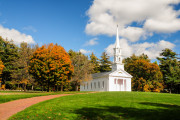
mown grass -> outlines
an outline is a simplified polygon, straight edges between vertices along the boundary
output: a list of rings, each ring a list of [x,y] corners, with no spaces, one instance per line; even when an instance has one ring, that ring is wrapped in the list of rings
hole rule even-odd
[[[3,103],[8,102],[14,100],[26,98],[28,98],[40,96],[52,95],[61,94],[69,94],[80,93],[78,92],[35,92],[37,91],[33,92],[33,91],[28,92],[14,91],[1,91],[0,94],[0,103]],[[1,93],[5,93],[6,94],[1,94]]]
[[[180,109],[180,95],[176,94],[151,93],[139,92],[101,92],[99,93],[95,93],[76,95],[66,96],[53,99],[39,103],[28,108],[18,113],[10,118],[10,120],[18,119],[23,120],[27,119],[34,120],[49,120],[47,119],[58,120],[64,119],[71,120],[117,120],[121,119],[140,120],[168,120],[173,119],[171,120],[179,119]]]

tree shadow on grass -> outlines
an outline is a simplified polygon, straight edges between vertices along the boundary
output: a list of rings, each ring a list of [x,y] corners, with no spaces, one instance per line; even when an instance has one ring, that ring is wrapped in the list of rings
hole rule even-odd
[[[147,109],[133,108],[131,107],[112,106],[97,106],[96,108],[92,107],[85,107],[81,109],[76,110],[75,112],[77,115],[78,113],[80,117],[77,119],[94,120],[116,120],[125,119],[144,120],[179,120],[180,118],[180,106],[175,105],[161,104],[159,103],[144,102],[138,104],[145,105],[145,108],[147,107]],[[151,108],[153,109],[148,108],[148,107],[152,106],[150,107],[154,106],[158,108]]]

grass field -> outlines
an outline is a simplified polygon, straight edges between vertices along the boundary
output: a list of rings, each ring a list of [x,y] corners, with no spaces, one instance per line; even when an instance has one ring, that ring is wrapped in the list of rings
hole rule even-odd
[[[140,120],[174,120],[180,118],[180,95],[176,94],[153,93],[137,92],[102,92],[98,93],[95,93],[66,96],[42,102],[32,106],[17,114],[11,117],[10,120],[18,119],[19,120],[31,119],[34,120],[46,120],[50,119],[57,120],[65,119],[70,120],[117,120],[121,119]]]
[[[75,93],[77,92],[40,92],[42,91],[36,92],[38,91],[32,92],[34,91],[28,92],[14,91],[0,91],[0,103],[3,103],[8,102],[14,100],[26,98],[29,98],[39,96],[53,95],[60,94],[67,94],[72,93],[70,94]]]

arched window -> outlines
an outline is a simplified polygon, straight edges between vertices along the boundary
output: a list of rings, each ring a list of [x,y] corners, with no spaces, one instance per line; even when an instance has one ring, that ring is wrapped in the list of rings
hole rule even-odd
[[[94,82],[94,88],[96,88],[96,82]]]
[[[100,88],[100,82],[98,82],[98,88]]]

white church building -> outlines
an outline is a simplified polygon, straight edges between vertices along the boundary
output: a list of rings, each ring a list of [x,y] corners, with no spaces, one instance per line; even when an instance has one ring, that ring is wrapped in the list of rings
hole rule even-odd
[[[120,46],[119,39],[118,30],[118,26],[117,28],[116,41],[114,49],[114,61],[112,65],[112,71],[108,72],[104,72],[92,74],[92,78],[94,79],[84,82],[82,82],[80,86],[80,91],[131,91],[131,80],[132,76],[124,70],[124,64],[122,62],[123,58],[121,52],[122,50]]]

